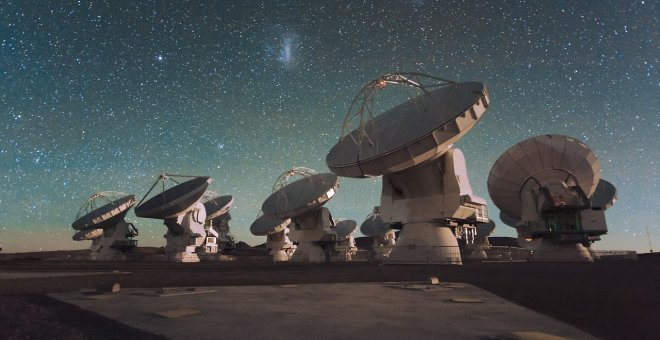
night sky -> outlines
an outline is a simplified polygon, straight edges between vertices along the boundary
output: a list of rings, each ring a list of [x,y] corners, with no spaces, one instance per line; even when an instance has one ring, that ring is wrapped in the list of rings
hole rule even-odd
[[[516,231],[497,220],[499,212],[487,196],[486,181],[492,164],[511,145],[541,133],[570,135],[588,144],[601,161],[602,177],[618,187],[619,202],[606,213],[609,231],[594,249],[624,249],[648,252],[647,226],[656,251],[660,249],[658,166],[660,155],[660,99],[658,1],[270,1],[2,1],[0,5],[0,204],[0,243],[6,252],[88,248],[91,242],[73,242],[71,225],[82,203],[96,191],[122,191],[142,198],[161,172],[210,176],[215,180],[209,190],[236,196],[230,228],[237,239],[255,245],[266,240],[250,234],[249,227],[280,173],[298,165],[329,173],[324,157],[340,136],[342,121],[354,95],[364,84],[384,73],[416,71],[458,81],[483,81],[490,90],[492,105],[479,124],[455,145],[465,153],[472,189],[489,202],[489,213],[497,222],[496,236],[513,236]],[[327,204],[335,218],[351,218],[361,223],[379,201],[380,179],[343,179],[337,195]],[[139,246],[164,246],[162,221],[136,218],[132,210],[126,218],[140,229]]]

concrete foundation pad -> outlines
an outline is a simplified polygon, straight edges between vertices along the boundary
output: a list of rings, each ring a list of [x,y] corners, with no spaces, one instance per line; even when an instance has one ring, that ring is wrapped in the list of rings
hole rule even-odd
[[[121,274],[130,274],[126,272],[115,272],[107,271],[105,272],[82,272],[78,273],[72,272],[0,272],[0,280],[19,279],[40,278],[59,277],[82,276],[102,275]]]
[[[215,337],[249,339],[310,339],[367,338],[388,339],[425,338],[450,338],[454,339],[505,338],[511,334],[537,334],[578,339],[594,339],[594,337],[574,327],[507,301],[495,295],[471,285],[449,283],[438,285],[422,283],[350,283],[247,286],[198,287],[204,294],[177,294],[167,295],[153,289],[124,289],[111,300],[81,300],[81,292],[57,293],[49,296],[137,328],[173,339],[182,339]],[[157,313],[182,310],[196,313],[176,313],[176,318],[165,318]],[[481,303],[456,303],[451,301],[458,298]]]

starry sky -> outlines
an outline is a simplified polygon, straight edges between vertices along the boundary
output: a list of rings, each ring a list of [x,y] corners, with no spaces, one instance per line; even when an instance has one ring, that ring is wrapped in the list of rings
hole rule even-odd
[[[353,97],[365,83],[387,72],[416,71],[458,81],[483,81],[491,92],[491,107],[479,124],[455,145],[464,152],[473,191],[488,200],[490,214],[497,222],[496,236],[514,236],[516,231],[497,220],[499,212],[488,197],[486,182],[492,163],[513,144],[540,134],[570,135],[588,144],[601,161],[602,177],[618,187],[619,202],[606,212],[610,232],[594,248],[649,251],[649,237],[656,251],[660,249],[658,166],[660,155],[660,99],[658,2],[653,0],[609,1],[446,1],[417,0],[375,1],[70,1],[5,0],[0,3],[0,209],[0,243],[6,252],[88,248],[90,242],[73,242],[71,224],[86,198],[98,191],[122,191],[142,198],[161,172],[212,176],[210,190],[235,196],[230,229],[237,239],[255,245],[265,240],[251,235],[248,229],[280,173],[297,165],[328,173],[324,157],[340,136],[342,121]],[[338,194],[327,204],[335,218],[350,218],[361,223],[380,199],[380,178],[370,179],[342,179]],[[140,229],[140,246],[164,246],[162,221],[137,218],[131,211],[126,218]]]

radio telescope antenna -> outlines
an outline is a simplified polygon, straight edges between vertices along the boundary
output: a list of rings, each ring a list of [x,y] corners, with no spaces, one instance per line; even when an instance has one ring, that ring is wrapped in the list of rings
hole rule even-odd
[[[342,135],[326,156],[326,163],[332,172],[340,176],[358,178],[383,176],[380,210],[380,216],[386,224],[405,226],[386,263],[431,263],[462,264],[456,238],[467,238],[474,234],[475,224],[488,222],[486,201],[473,194],[468,180],[465,159],[461,151],[451,147],[480,120],[488,108],[490,99],[487,88],[480,82],[468,82],[460,83],[418,73],[393,73],[376,78],[363,87],[353,101],[342,126]],[[416,96],[398,103],[379,115],[373,115],[374,93],[390,84],[402,85],[394,88],[414,89]],[[359,119],[359,126],[347,133],[348,122]]]
[[[125,252],[131,250],[137,246],[137,241],[132,238],[138,235],[138,231],[132,223],[127,223],[124,219],[129,210],[135,203],[135,197],[121,192],[111,191],[103,191],[91,195],[88,200],[83,203],[72,225],[73,229],[78,230],[72,239],[76,241],[92,240],[92,244],[90,248],[90,258],[94,260],[107,261],[118,261],[126,259]]]
[[[250,227],[250,230],[253,235],[267,237],[266,246],[269,252],[269,256],[273,262],[278,262],[289,261],[297,247],[289,238],[289,227],[291,223],[291,219],[287,218],[283,220],[271,215],[264,215],[262,211],[260,210],[255,220]]]
[[[360,90],[351,103],[343,121],[340,138],[344,138],[351,131],[356,128],[359,130],[361,135],[355,142],[360,143],[363,139],[367,139],[373,144],[366,132],[364,128],[367,122],[373,123],[374,113],[374,100],[378,93],[390,84],[410,88],[416,96],[424,94],[436,87],[445,86],[455,83],[452,81],[420,73],[412,72],[400,73],[385,74],[369,82]],[[356,119],[358,122],[357,128],[353,123]]]
[[[381,219],[379,212],[379,207],[375,207],[372,213],[367,216],[364,222],[360,225],[360,230],[362,234],[368,237],[373,237],[373,243],[371,247],[372,257],[378,260],[381,260],[389,256],[396,242],[396,235],[394,230]]]
[[[497,159],[488,176],[488,190],[494,204],[500,209],[506,223],[517,228],[519,240],[537,240],[533,243],[524,242],[520,245],[524,247],[534,244],[533,259],[537,261],[594,261],[587,248],[607,232],[604,211],[616,202],[616,190],[612,184],[600,179],[600,165],[595,155],[589,147],[574,138],[558,135],[544,135],[527,139],[511,147]]]
[[[233,235],[230,234],[230,229],[229,222],[231,218],[229,211],[234,202],[233,196],[229,195],[222,196],[215,192],[211,191],[206,191],[202,196],[201,201],[205,208],[207,214],[205,228],[207,232],[206,240],[203,246],[206,253],[217,253],[218,250],[225,251],[230,251],[235,249],[236,245]]]
[[[165,247],[165,251],[170,261],[177,262],[199,262],[199,258],[196,252],[204,243],[206,238],[206,231],[204,227],[206,219],[206,210],[200,200],[211,182],[211,178],[207,176],[200,176],[161,174],[142,199],[135,209],[136,216],[145,218],[162,219],[169,230],[164,236],[167,242]],[[147,197],[160,182],[162,186],[162,191],[145,201]],[[173,178],[192,178],[180,183]],[[171,181],[177,185],[168,188],[166,187]]]
[[[332,256],[338,261],[351,261],[357,253],[357,247],[356,247],[354,235],[357,228],[357,222],[353,220],[343,219],[338,219],[334,221],[335,223],[334,231],[336,234],[336,242],[334,245],[333,254]]]
[[[322,206],[334,196],[339,186],[339,181],[336,175],[331,173],[317,173],[311,169],[301,168],[293,168],[279,176],[274,186],[274,191],[262,204],[263,215],[250,227],[253,234],[274,233],[274,229],[287,219],[291,220],[289,227],[291,237],[297,245],[295,252],[291,255],[290,261],[301,262],[317,262],[338,260],[332,257],[336,245],[340,241],[335,230],[335,224],[328,209]],[[303,178],[291,181],[293,175],[298,175]]]

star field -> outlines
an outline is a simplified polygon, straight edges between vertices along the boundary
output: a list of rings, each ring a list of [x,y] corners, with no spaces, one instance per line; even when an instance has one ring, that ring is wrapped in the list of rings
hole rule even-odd
[[[654,246],[660,248],[658,165],[660,157],[660,99],[658,1],[513,1],[337,1],[317,2],[277,1],[142,1],[107,1],[5,1],[0,7],[0,146],[0,243],[6,252],[87,248],[90,242],[73,242],[71,225],[81,204],[96,191],[123,191],[142,198],[161,172],[212,176],[211,190],[236,197],[230,231],[239,239],[254,245],[265,241],[249,234],[249,227],[279,174],[298,165],[326,173],[325,156],[339,136],[344,115],[360,86],[386,72],[417,71],[459,81],[483,81],[491,92],[491,106],[484,119],[456,145],[464,152],[473,191],[488,200],[490,216],[497,217],[499,213],[487,196],[486,181],[493,162],[511,145],[541,133],[570,135],[586,143],[600,159],[603,178],[617,186],[620,201],[606,213],[609,231],[594,248],[648,251],[647,226]],[[328,205],[335,218],[351,218],[361,223],[379,201],[381,179],[343,179],[337,195]],[[132,212],[127,217],[140,229],[139,246],[163,246],[165,229],[159,221],[136,218]],[[498,236],[512,236],[516,232],[496,219]]]

